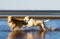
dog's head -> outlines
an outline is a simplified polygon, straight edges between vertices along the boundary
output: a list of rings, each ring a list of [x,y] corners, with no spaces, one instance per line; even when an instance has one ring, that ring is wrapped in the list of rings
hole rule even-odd
[[[27,24],[28,22],[31,18],[32,17],[27,16],[23,19]]]

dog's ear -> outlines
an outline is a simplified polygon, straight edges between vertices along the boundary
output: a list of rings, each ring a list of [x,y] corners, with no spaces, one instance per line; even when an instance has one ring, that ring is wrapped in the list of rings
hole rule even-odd
[[[12,16],[8,16],[8,19],[12,19],[13,17]]]
[[[12,22],[11,21],[13,17],[12,16],[8,16],[8,22]]]
[[[27,21],[29,20],[29,16],[27,16],[22,20]]]

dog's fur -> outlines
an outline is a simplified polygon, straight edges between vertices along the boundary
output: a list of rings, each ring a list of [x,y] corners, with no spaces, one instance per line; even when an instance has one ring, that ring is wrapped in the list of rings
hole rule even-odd
[[[13,29],[18,28],[23,27],[21,26],[28,24],[22,20],[13,19],[15,18],[12,16],[8,16],[8,23],[12,30]]]
[[[42,30],[46,31],[44,30],[46,30],[44,24],[45,23],[41,20],[36,20],[32,18],[29,19],[29,16],[27,16],[23,19],[29,23],[26,25],[27,27],[34,26],[40,26]],[[27,21],[27,19],[28,19],[28,20]]]

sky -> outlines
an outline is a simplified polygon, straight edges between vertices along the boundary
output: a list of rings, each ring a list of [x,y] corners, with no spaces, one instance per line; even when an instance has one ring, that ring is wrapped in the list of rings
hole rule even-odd
[[[0,0],[0,10],[60,10],[60,0]]]

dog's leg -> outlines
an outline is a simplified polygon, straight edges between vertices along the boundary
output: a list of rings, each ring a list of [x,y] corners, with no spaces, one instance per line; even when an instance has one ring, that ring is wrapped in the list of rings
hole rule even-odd
[[[43,22],[44,21],[38,21],[37,20],[36,25],[39,25],[40,26],[42,30],[46,31],[45,26]]]
[[[43,23],[40,24],[43,30],[46,31],[45,27]]]

